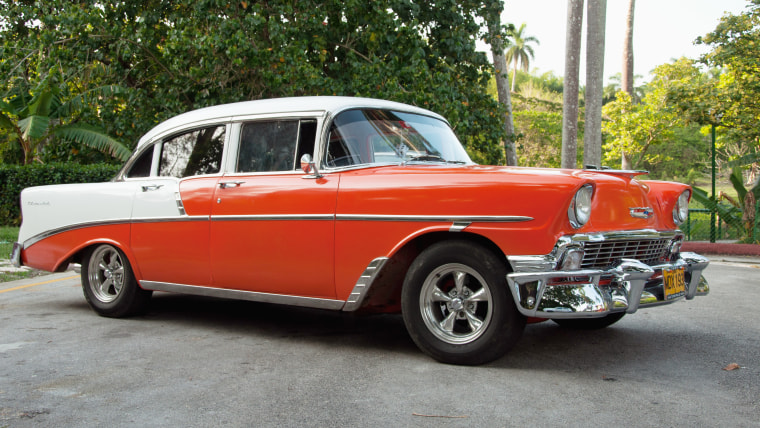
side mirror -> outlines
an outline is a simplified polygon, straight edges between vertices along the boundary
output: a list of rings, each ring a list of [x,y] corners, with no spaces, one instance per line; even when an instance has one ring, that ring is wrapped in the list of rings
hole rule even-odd
[[[319,172],[313,159],[310,154],[305,154],[301,157],[300,161],[301,169],[305,172],[303,173],[309,174],[309,178],[320,178],[323,176]]]

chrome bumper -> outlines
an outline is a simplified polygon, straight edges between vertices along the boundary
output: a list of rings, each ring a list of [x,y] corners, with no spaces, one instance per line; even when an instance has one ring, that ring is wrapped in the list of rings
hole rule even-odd
[[[615,312],[635,313],[639,308],[663,305],[709,293],[709,286],[702,273],[709,263],[709,259],[694,253],[682,252],[675,261],[655,266],[650,266],[634,259],[623,259],[615,266],[606,270],[588,269],[568,271],[517,272],[508,274],[507,279],[511,291],[520,312],[525,316],[545,318],[580,318],[605,316]],[[661,274],[663,269],[670,269],[684,267],[686,286],[686,292],[684,296],[669,300],[664,300],[663,280]],[[524,260],[521,267],[526,268]]]
[[[14,267],[21,267],[21,254],[22,244],[18,243],[14,243],[12,248],[12,252],[10,256],[11,261]]]

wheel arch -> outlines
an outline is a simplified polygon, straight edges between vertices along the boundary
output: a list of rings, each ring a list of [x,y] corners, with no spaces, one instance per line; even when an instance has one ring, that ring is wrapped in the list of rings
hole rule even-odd
[[[405,276],[412,263],[422,251],[434,244],[445,241],[464,241],[474,243],[483,247],[496,256],[505,266],[508,271],[513,271],[506,256],[494,242],[479,234],[467,232],[434,231],[417,236],[398,247],[388,256],[388,260],[372,284],[362,304],[358,310],[365,312],[400,312],[401,291]]]
[[[98,238],[83,242],[72,250],[65,256],[62,259],[56,267],[56,272],[65,271],[70,264],[82,264],[85,253],[90,249],[103,244],[109,244],[119,249],[127,258],[130,266],[139,284],[139,280],[141,277],[139,269],[134,262],[134,257],[130,250],[129,246],[118,240],[107,238]]]

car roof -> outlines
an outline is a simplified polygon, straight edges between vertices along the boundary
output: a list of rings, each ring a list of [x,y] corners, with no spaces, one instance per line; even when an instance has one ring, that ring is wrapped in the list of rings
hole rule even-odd
[[[138,142],[138,148],[160,135],[179,127],[183,127],[189,124],[223,120],[231,120],[236,117],[301,112],[319,112],[333,114],[349,109],[360,108],[373,108],[388,109],[420,114],[434,117],[446,121],[442,116],[428,110],[414,106],[401,103],[378,99],[355,97],[333,96],[310,96],[308,97],[300,97],[278,98],[249,101],[213,106],[190,111],[173,117],[157,125],[145,134]]]

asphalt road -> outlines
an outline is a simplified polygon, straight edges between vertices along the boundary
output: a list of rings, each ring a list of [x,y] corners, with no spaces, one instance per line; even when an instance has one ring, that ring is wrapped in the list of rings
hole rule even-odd
[[[400,316],[361,316],[263,304],[155,293],[148,315],[130,319],[106,319],[93,314],[82,296],[79,279],[71,272],[0,285],[0,427],[93,426],[429,426],[705,426],[760,427],[760,264],[717,262],[705,271],[713,289],[709,296],[637,312],[605,330],[590,332],[569,331],[549,322],[529,326],[517,347],[502,359],[481,367],[462,367],[439,364],[419,352],[406,333]],[[734,362],[739,369],[723,370]]]

